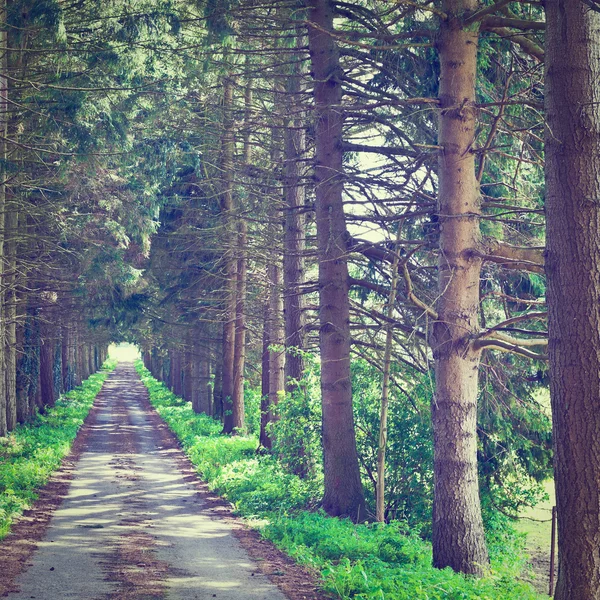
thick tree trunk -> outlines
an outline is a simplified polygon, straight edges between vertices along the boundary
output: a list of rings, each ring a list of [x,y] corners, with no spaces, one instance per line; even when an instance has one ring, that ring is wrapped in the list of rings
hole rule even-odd
[[[559,570],[555,600],[599,600],[600,595],[600,397],[600,166],[597,161],[600,156],[600,15],[580,0],[547,0],[546,81],[546,191],[547,247],[546,258],[549,343],[556,493],[558,516]]]
[[[223,236],[226,246],[224,250],[224,266],[223,270],[225,299],[225,307],[223,327],[222,391],[223,411],[223,433],[232,433],[234,429],[233,399],[234,389],[235,337],[236,313],[237,279],[237,263],[234,249],[236,245],[233,197],[234,146],[233,95],[233,83],[230,77],[226,77],[224,81],[223,98],[223,124],[221,164],[223,183],[223,191],[221,195],[221,205]]]
[[[440,227],[438,270],[438,319],[433,323],[432,349],[435,360],[436,390],[432,402],[432,416],[434,436],[434,472],[433,565],[440,568],[449,566],[459,572],[482,575],[488,563],[480,506],[477,465],[477,438],[476,431],[479,353],[471,344],[472,336],[478,332],[479,287],[481,260],[474,251],[479,245],[480,194],[475,173],[475,162],[472,150],[476,125],[475,90],[477,58],[478,32],[476,27],[462,27],[461,18],[478,7],[476,0],[445,0],[442,8],[449,18],[441,24],[438,42],[440,62],[440,109],[438,142],[440,146],[438,216]]]
[[[343,117],[341,80],[343,75],[339,61],[339,53],[333,38],[327,32],[333,30],[333,3],[329,0],[309,0],[306,5],[310,8],[309,45],[314,82],[316,155],[315,159],[316,215],[319,266],[321,378],[323,424],[324,488],[323,508],[332,516],[347,516],[358,521],[364,517],[364,498],[355,440],[350,372],[350,344],[347,251],[347,235],[342,198],[343,187],[342,140]]]

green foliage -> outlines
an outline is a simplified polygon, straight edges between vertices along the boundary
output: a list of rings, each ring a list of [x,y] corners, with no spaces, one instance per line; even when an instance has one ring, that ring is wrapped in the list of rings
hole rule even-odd
[[[430,395],[429,383],[425,376],[421,376],[422,382],[413,386],[410,398],[393,386],[390,390],[390,399],[388,421],[388,442],[386,454],[386,512],[388,517],[404,521],[424,535],[430,534],[433,491],[433,447],[431,430],[429,401]],[[374,488],[379,430],[382,378],[381,371],[363,359],[352,360],[351,368],[357,435],[357,445],[362,466],[367,475],[367,489],[370,493],[370,499],[374,505]]]
[[[107,360],[101,371],[89,377],[81,386],[74,389],[58,400],[55,406],[47,410],[45,414],[38,414],[31,423],[19,426],[6,437],[0,439],[0,540],[6,536],[14,519],[33,504],[37,497],[37,490],[45,484],[67,454],[76,435],[90,409],[108,374],[116,365],[116,361]]]
[[[483,378],[478,417],[478,460],[484,521],[490,541],[513,535],[510,519],[501,513],[516,515],[523,506],[533,506],[543,495],[542,482],[551,475],[551,424],[548,416],[533,396],[536,387],[511,380],[507,376],[500,381],[489,376]],[[409,396],[396,388],[391,387],[388,423],[388,443],[386,455],[386,511],[389,518],[405,521],[425,537],[430,536],[433,492],[433,451],[430,410],[431,384],[427,374],[413,373]],[[358,450],[369,500],[374,504],[374,490],[381,396],[381,371],[364,360],[356,359],[351,365]],[[489,357],[487,364],[498,369],[512,366],[504,363],[518,359]],[[408,369],[403,365],[403,374],[396,373],[396,377],[409,377]]]
[[[489,356],[482,380],[478,412],[478,431],[479,437],[478,456],[480,483],[483,497],[489,497],[489,510],[484,511],[490,515],[499,509],[514,516],[524,507],[535,505],[544,495],[542,482],[552,476],[552,448],[550,410],[541,400],[547,392],[541,385],[539,377],[509,377],[510,370],[529,368],[531,374],[536,373],[530,364],[517,356]]]
[[[220,435],[221,424],[206,416],[194,414],[190,404],[176,397],[159,382],[153,379],[139,360],[136,367],[149,391],[152,403],[181,441],[184,449],[200,473],[213,489],[233,503],[241,515],[260,518],[265,524],[261,533],[298,561],[320,571],[324,589],[342,599],[434,600],[463,599],[500,600],[534,600],[540,598],[528,584],[516,580],[516,576],[522,566],[517,549],[518,538],[507,536],[492,547],[493,568],[489,575],[481,579],[466,577],[448,569],[438,570],[431,567],[431,546],[405,524],[396,521],[387,525],[367,524],[356,525],[347,520],[331,518],[319,512],[309,512],[322,492],[315,478],[303,479],[285,472],[281,464],[272,457],[256,455],[257,440],[252,437]],[[291,396],[289,400],[292,406],[297,400]]]
[[[260,430],[260,416],[261,394],[259,389],[245,386],[244,391],[245,421],[247,432],[252,435],[257,435]]]
[[[355,525],[348,520],[333,519],[317,513],[302,513],[293,519],[280,518],[272,521],[263,530],[263,534],[297,560],[321,571],[325,589],[343,599],[351,598],[401,600],[425,599],[432,600],[465,599],[532,600],[540,597],[526,583],[515,581],[515,564],[496,564],[489,576],[479,579],[464,577],[448,569],[438,570],[431,567],[431,547],[400,523]]]
[[[320,366],[313,354],[304,353],[305,370],[302,378],[293,392],[282,395],[277,406],[274,411],[279,418],[272,426],[273,438],[273,452],[287,471],[295,473],[320,478],[322,461],[321,428],[320,375]]]

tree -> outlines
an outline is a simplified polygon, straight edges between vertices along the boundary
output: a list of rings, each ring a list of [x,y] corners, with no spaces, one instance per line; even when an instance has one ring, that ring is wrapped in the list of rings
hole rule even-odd
[[[592,600],[600,598],[600,494],[600,466],[597,459],[600,453],[600,328],[600,258],[598,253],[600,214],[600,181],[597,158],[600,154],[600,105],[598,101],[598,78],[600,74],[600,14],[580,0],[549,0],[547,4],[546,81],[546,188],[548,312],[550,377],[555,457],[555,477],[558,517],[559,572],[555,596],[557,600],[575,599]]]
[[[364,498],[356,448],[350,375],[350,346],[349,283],[346,253],[348,235],[346,229],[342,197],[343,187],[343,164],[342,131],[343,127],[341,71],[338,49],[330,33],[333,29],[333,3],[329,0],[312,0],[306,3],[309,9],[309,48],[314,82],[315,172],[315,208],[318,244],[319,282],[319,305],[324,471],[324,488],[323,508],[330,514],[360,520],[364,517]]]
[[[447,16],[440,26],[439,50],[440,70],[439,98],[440,102],[438,143],[441,148],[438,172],[439,181],[438,198],[439,245],[437,314],[432,325],[432,348],[435,361],[436,391],[431,403],[434,438],[434,470],[433,557],[434,565],[440,568],[450,566],[457,571],[481,575],[488,562],[481,513],[477,472],[477,437],[476,433],[478,382],[480,351],[473,346],[472,339],[478,332],[479,284],[482,260],[476,251],[479,241],[480,196],[475,173],[475,156],[471,151],[476,125],[475,88],[477,71],[478,25],[467,27],[462,21],[464,13],[476,10],[477,2],[469,0],[446,0],[442,7]]]

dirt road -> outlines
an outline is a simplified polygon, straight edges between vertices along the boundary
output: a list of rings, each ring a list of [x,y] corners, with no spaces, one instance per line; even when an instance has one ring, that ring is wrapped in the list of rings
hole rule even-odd
[[[264,575],[239,543],[228,521],[214,517],[214,511],[180,469],[180,452],[165,442],[156,426],[156,417],[147,410],[146,391],[131,363],[122,363],[107,379],[97,401],[93,423],[89,426],[79,460],[76,464],[68,494],[53,516],[49,526],[31,558],[31,566],[15,579],[14,591],[6,596],[11,600],[58,600],[62,599],[97,600],[211,599],[230,600],[283,600],[287,597]]]

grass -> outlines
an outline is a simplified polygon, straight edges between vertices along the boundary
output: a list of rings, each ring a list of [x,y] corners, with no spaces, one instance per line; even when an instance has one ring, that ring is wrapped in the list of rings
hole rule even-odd
[[[29,509],[37,498],[37,490],[47,483],[53,473],[60,465],[62,460],[68,453],[80,427],[92,406],[93,402],[109,372],[116,366],[116,361],[107,360],[102,371],[92,375],[80,386],[72,390],[57,401],[55,406],[47,410],[45,414],[39,414],[28,424],[20,425],[6,437],[0,439],[0,540],[8,535],[12,523],[24,510]]]
[[[533,508],[529,508],[523,511],[519,516],[519,520],[515,526],[518,531],[526,534],[526,547],[528,551],[539,553],[549,554],[550,552],[552,507],[555,503],[554,480],[549,480],[544,483],[545,490],[548,496],[548,500],[540,502]]]
[[[139,360],[135,365],[149,391],[151,402],[181,442],[182,447],[211,488],[234,504],[239,514],[260,521],[262,534],[297,561],[310,567],[320,573],[324,590],[344,599],[381,600],[533,600],[541,598],[530,585],[516,579],[522,565],[509,541],[503,553],[497,551],[493,554],[504,558],[495,560],[488,576],[478,579],[457,574],[449,569],[438,570],[431,567],[431,546],[409,530],[403,523],[355,525],[348,520],[331,518],[315,509],[322,492],[318,482],[302,480],[285,472],[277,461],[269,456],[257,456],[257,438],[240,436],[228,437],[220,435],[221,424],[207,416],[195,414],[190,404],[177,397],[152,377]]]

